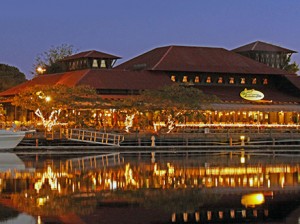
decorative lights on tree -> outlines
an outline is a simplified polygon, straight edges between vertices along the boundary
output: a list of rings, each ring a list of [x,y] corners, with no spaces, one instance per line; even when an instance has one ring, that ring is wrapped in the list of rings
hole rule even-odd
[[[37,109],[35,112],[36,115],[42,119],[42,122],[44,126],[47,130],[47,131],[51,131],[53,126],[57,124],[58,124],[57,121],[59,115],[61,110],[56,110],[52,111],[48,119],[45,119],[41,111],[39,110],[41,109]]]
[[[130,129],[133,125],[133,121],[135,114],[131,114],[133,115],[126,115],[126,118],[124,123],[125,125],[125,130],[128,134],[129,132],[129,127]]]

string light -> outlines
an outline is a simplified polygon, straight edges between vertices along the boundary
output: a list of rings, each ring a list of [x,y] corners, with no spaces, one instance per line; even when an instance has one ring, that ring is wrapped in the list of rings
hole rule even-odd
[[[50,115],[48,119],[45,119],[42,113],[39,108],[35,111],[35,114],[42,119],[42,122],[44,126],[47,130],[47,131],[51,131],[53,126],[59,124],[58,122],[57,124],[57,120],[59,115],[61,111],[60,109],[58,110],[53,110]]]

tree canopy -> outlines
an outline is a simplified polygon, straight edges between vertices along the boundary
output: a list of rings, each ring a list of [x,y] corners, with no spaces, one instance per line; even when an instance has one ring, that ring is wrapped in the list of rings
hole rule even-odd
[[[88,86],[84,86],[70,87],[63,85],[56,85],[52,86],[48,85],[37,85],[32,87],[27,88],[13,98],[12,104],[24,108],[24,109],[35,110],[39,108],[41,111],[50,112],[54,109],[72,109],[95,108],[100,106],[103,102],[100,97],[96,92],[96,91]]]
[[[293,73],[297,73],[299,70],[299,65],[294,61],[292,64],[291,61],[291,56],[292,55],[288,56],[284,63],[283,67],[281,68],[289,72]]]
[[[117,106],[121,107],[134,108],[132,107],[142,110],[162,109],[167,110],[194,110],[201,109],[201,106],[205,104],[206,105],[215,102],[221,102],[216,96],[204,94],[202,91],[194,87],[188,86],[184,86],[177,84],[172,84],[174,85],[164,87],[159,89],[151,90],[147,90],[143,91],[140,95],[130,97],[122,102],[117,102]]]
[[[44,52],[40,54],[35,58],[35,62],[33,66],[34,71],[32,72],[35,76],[40,74],[36,71],[38,67],[43,67],[41,68],[45,69],[45,73],[49,74],[53,73],[57,73],[65,71],[65,67],[64,66],[61,62],[62,59],[75,53],[77,50],[74,49],[73,45],[63,44],[59,46],[52,46],[49,50]]]
[[[26,79],[25,74],[19,71],[19,69],[13,66],[8,65],[4,64],[0,64],[0,92],[1,92],[26,81]]]

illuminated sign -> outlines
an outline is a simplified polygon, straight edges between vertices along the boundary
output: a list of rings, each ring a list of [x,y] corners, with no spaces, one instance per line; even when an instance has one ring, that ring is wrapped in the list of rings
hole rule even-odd
[[[240,96],[244,99],[251,101],[256,101],[260,100],[264,98],[264,94],[261,92],[253,89],[249,90],[248,90],[245,88],[240,94]]]

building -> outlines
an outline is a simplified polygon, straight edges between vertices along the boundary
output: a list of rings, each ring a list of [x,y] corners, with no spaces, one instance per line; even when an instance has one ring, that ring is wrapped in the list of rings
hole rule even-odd
[[[159,88],[176,82],[182,85],[192,86],[201,90],[205,93],[216,95],[223,102],[211,104],[209,108],[202,107],[208,123],[249,123],[291,125],[299,124],[300,102],[300,78],[295,74],[291,74],[279,68],[281,62],[287,55],[296,52],[276,46],[275,53],[267,57],[274,58],[270,66],[266,65],[266,61],[254,60],[252,56],[266,57],[271,50],[267,48],[270,44],[257,42],[230,51],[223,48],[188,46],[169,46],[159,47],[140,55],[117,66],[113,67],[119,57],[96,51],[87,51],[66,58],[62,61],[66,66],[66,72],[55,74],[45,74],[1,93],[0,96],[8,99],[29,86],[46,84],[55,85],[61,84],[69,86],[88,85],[96,89],[103,98],[112,100],[121,99],[129,95],[139,94],[140,90]],[[18,114],[12,113],[14,109],[5,103],[8,114],[12,114],[10,119],[19,119]]]
[[[233,51],[257,61],[268,65],[274,68],[283,68],[288,59],[290,58],[293,53],[297,53],[298,52],[288,49],[267,43],[259,41],[254,42],[237,48],[232,50]]]

